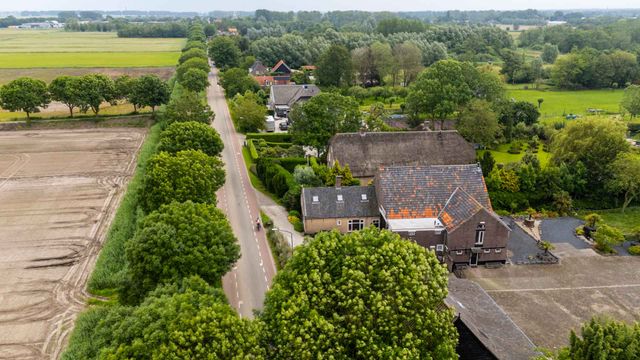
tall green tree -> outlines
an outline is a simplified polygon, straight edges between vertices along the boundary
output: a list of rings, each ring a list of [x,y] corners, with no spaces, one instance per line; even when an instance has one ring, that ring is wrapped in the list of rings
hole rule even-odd
[[[80,81],[78,77],[66,76],[61,76],[52,80],[49,86],[49,92],[53,101],[57,101],[65,104],[68,108],[70,113],[70,117],[73,117],[73,109],[82,105],[82,93]]]
[[[209,107],[198,94],[184,89],[178,84],[175,85],[173,92],[179,92],[177,96],[172,96],[169,103],[166,107],[164,117],[168,123],[178,122],[195,121],[208,124],[213,120],[214,114]]]
[[[498,121],[497,114],[491,108],[491,104],[483,100],[474,99],[462,110],[456,124],[456,128],[460,134],[468,141],[487,147],[495,143],[502,133],[502,127]]]
[[[179,64],[181,64],[188,60],[192,58],[196,58],[207,59],[207,55],[205,51],[199,48],[192,48],[187,50],[182,53],[179,59]]]
[[[125,251],[127,263],[127,284],[124,298],[133,304],[143,299],[144,295],[159,285],[181,280],[190,276],[197,275],[212,284],[221,284],[221,277],[230,270],[240,256],[240,248],[225,215],[212,204],[199,204],[187,201],[183,203],[174,202],[168,205],[164,205],[144,218],[140,224],[135,236],[126,245]]]
[[[192,68],[185,72],[180,82],[185,88],[191,91],[198,93],[203,92],[210,84],[208,78],[208,74],[201,70],[196,68]]]
[[[549,64],[553,64],[557,58],[559,54],[559,51],[557,45],[549,44],[551,43],[546,43],[543,48],[542,55],[541,53],[541,58],[545,63]]]
[[[318,62],[317,67],[316,74],[318,78],[318,82],[322,85],[327,86],[333,86],[337,87],[348,86],[353,82],[353,68],[350,54],[347,48],[341,45],[332,45],[323,53]]]
[[[256,132],[265,128],[265,119],[267,112],[266,107],[260,103],[257,95],[249,91],[248,91],[243,95],[237,94],[231,103],[231,114],[239,131],[244,133],[249,132]]]
[[[636,85],[631,85],[625,89],[623,97],[621,103],[621,107],[631,114],[632,118],[640,114],[640,86]]]
[[[30,114],[39,112],[41,108],[47,107],[50,101],[50,96],[45,81],[24,77],[12,81],[0,88],[0,107],[6,110],[13,111],[22,111],[26,113],[27,117],[27,124],[30,125]]]
[[[624,194],[624,199],[622,207],[622,213],[626,209],[633,200],[637,199],[640,194],[640,155],[635,154],[628,152],[630,153],[621,153],[611,164],[612,177],[608,183],[609,188],[615,192],[620,192]]]
[[[184,150],[199,150],[210,156],[218,156],[223,149],[224,145],[217,131],[207,124],[194,121],[189,121],[185,122],[174,122],[167,127],[160,135],[158,146],[158,151],[165,151],[171,154],[175,154]]]
[[[597,118],[585,118],[570,123],[555,136],[552,145],[553,160],[556,164],[565,163],[572,167],[580,163],[584,164],[589,174],[587,187],[593,193],[601,193],[612,176],[609,165],[614,162],[619,155],[629,150],[629,145],[625,139],[627,127],[624,123],[616,120]]]
[[[583,325],[579,335],[572,331],[570,337],[570,345],[561,351],[559,358],[561,360],[589,360],[596,359],[619,360],[625,360],[638,359],[640,352],[640,324],[636,323],[631,326],[621,322],[605,319],[593,319],[588,323]]]
[[[127,75],[123,75],[114,79],[114,85],[115,91],[114,100],[126,100],[130,102],[130,99],[133,92],[134,87],[137,81],[137,78],[133,78]],[[134,103],[134,111],[137,112],[137,107]]]
[[[149,159],[143,180],[143,185],[141,193],[142,207],[147,212],[154,211],[162,205],[171,203],[173,201],[183,202],[189,200],[199,203],[216,204],[216,191],[224,184],[225,178],[224,164],[219,158],[209,156],[200,151],[190,150],[185,150],[172,155],[165,152],[160,152]]]
[[[266,298],[264,309],[260,317],[264,325],[262,340],[270,359],[318,358],[387,359],[411,358],[418,359],[456,359],[457,333],[453,325],[453,312],[441,306],[447,294],[447,270],[439,262],[433,253],[386,230],[369,228],[362,231],[346,234],[336,232],[322,233],[296,251],[283,270],[278,273]]]
[[[380,77],[381,82],[385,81],[386,77],[392,74],[394,67],[394,59],[392,50],[391,46],[387,43],[377,42],[373,42],[370,47],[374,65],[377,73]]]
[[[134,85],[131,98],[131,102],[135,104],[140,108],[146,106],[151,107],[154,114],[157,107],[167,103],[170,97],[170,91],[167,83],[155,75],[145,75],[138,78]]]
[[[245,94],[247,91],[256,92],[260,91],[260,86],[256,80],[248,74],[247,70],[238,68],[232,68],[223,72],[220,77],[220,85],[224,88],[226,97],[231,98],[238,94]]]
[[[116,92],[114,81],[108,76],[101,74],[88,74],[81,77],[80,80],[79,85],[81,89],[81,101],[80,110],[85,113],[89,110],[93,111],[94,115],[98,116],[102,102],[112,102],[115,100]]]
[[[401,76],[401,86],[409,86],[423,69],[423,64],[422,54],[420,49],[414,42],[405,42],[394,46],[392,51],[394,56],[395,68],[393,72],[393,84],[395,87],[398,76]]]
[[[208,74],[210,72],[210,68],[209,63],[207,59],[198,58],[192,58],[179,65],[176,69],[176,77],[178,81],[182,81],[183,77],[189,70],[193,69],[197,69],[202,71]]]
[[[209,55],[215,63],[217,67],[223,70],[230,68],[236,67],[240,64],[241,56],[242,55],[240,49],[234,40],[229,37],[223,36],[217,36],[212,39],[209,45]]]
[[[361,127],[361,115],[358,104],[353,98],[347,97],[332,93],[322,93],[307,101],[294,107],[289,116],[292,122],[290,130],[296,143],[313,147],[317,150],[319,155],[324,154],[330,138],[337,133],[358,131]]]

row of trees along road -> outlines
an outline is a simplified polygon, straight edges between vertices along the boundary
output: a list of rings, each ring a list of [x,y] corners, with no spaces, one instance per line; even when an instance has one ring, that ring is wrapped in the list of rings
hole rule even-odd
[[[24,111],[27,116],[27,121],[30,122],[30,114],[39,112],[53,101],[59,101],[68,107],[70,116],[73,117],[75,108],[84,113],[90,110],[97,116],[103,103],[107,102],[114,105],[121,101],[127,101],[134,106],[135,111],[143,107],[151,107],[154,114],[157,107],[168,102],[169,96],[169,90],[167,84],[155,75],[145,75],[134,79],[125,75],[114,79],[102,74],[90,74],[82,76],[62,76],[55,79],[48,85],[41,80],[25,77],[14,80],[0,88],[0,105],[3,109],[11,111]]]

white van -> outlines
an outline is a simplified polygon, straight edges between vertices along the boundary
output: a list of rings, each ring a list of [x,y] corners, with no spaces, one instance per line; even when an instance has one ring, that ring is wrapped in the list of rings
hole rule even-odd
[[[275,120],[273,116],[267,116],[265,120],[266,124],[266,126],[265,128],[267,132],[274,132],[276,128],[275,124]]]

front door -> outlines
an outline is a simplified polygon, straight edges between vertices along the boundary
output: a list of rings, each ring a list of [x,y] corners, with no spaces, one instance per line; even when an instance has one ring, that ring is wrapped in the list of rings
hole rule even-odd
[[[478,262],[478,254],[476,253],[472,253],[471,256],[470,262],[470,266],[475,267],[477,266]]]

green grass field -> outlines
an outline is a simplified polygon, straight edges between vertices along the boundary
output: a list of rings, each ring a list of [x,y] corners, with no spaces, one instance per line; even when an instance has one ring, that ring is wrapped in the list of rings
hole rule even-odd
[[[592,213],[596,213],[600,215],[606,224],[616,227],[626,234],[631,234],[632,232],[640,227],[640,207],[628,207],[623,214],[620,209],[604,210],[591,210],[579,211],[579,216],[583,217],[588,214]]]
[[[61,52],[77,53],[82,52],[180,52],[185,40],[177,38],[118,38],[116,32],[68,32],[61,30],[34,30],[0,29],[0,52],[4,53]]]
[[[116,33],[110,32],[106,33],[92,32],[67,32],[60,30],[31,30],[1,29],[0,34],[0,69],[57,68],[81,68],[104,67],[114,68],[135,67],[151,67],[174,66],[178,59],[185,39],[145,38],[118,38]]]
[[[540,109],[541,114],[541,118],[561,118],[562,116],[570,113],[584,116],[589,114],[587,109],[591,108],[604,110],[608,114],[617,114],[620,110],[619,105],[623,95],[624,90],[591,90],[569,91],[523,89],[524,85],[508,86],[507,95],[518,100],[522,100],[530,102],[537,105],[540,98],[544,99]]]
[[[4,69],[27,68],[83,68],[106,67],[116,68],[125,67],[161,67],[174,65],[177,63],[180,53],[176,52],[96,52],[92,53],[0,53],[0,68]]]
[[[498,146],[496,150],[479,150],[477,155],[481,156],[486,151],[490,151],[496,162],[504,164],[510,163],[517,162],[525,155],[525,151],[523,151],[519,154],[512,154],[508,152],[510,144],[503,144]],[[541,167],[545,167],[549,162],[552,154],[548,152],[542,151],[542,145],[540,145],[539,151],[537,154]]]

